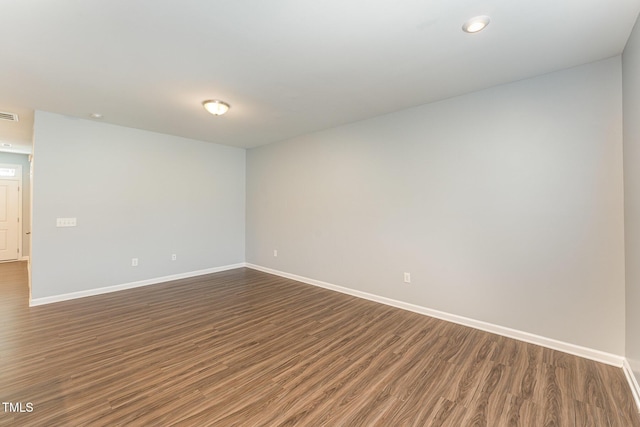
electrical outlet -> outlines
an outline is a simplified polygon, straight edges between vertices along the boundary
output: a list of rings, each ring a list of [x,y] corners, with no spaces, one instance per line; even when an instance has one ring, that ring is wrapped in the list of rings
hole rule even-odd
[[[273,254],[274,257],[277,257],[278,255],[278,251],[274,249]]]
[[[131,263],[132,266],[134,267],[138,266],[138,258],[132,258]]]
[[[177,255],[176,254],[172,254],[171,256],[171,260],[174,261],[178,260],[177,259]]]
[[[410,273],[406,272],[404,274],[404,282],[407,283],[411,283],[411,277]]]

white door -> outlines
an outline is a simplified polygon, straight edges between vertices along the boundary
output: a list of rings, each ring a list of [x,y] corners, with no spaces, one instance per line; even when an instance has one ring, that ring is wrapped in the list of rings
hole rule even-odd
[[[0,180],[0,261],[13,260],[18,259],[19,255],[18,251],[19,247],[19,205],[20,201],[19,192],[19,182],[15,180]]]

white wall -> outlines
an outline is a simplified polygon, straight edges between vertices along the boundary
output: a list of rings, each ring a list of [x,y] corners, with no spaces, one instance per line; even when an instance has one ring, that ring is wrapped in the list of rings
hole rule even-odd
[[[626,356],[637,378],[640,383],[640,24],[637,22],[625,49],[623,56],[624,139],[624,175],[625,197],[625,233],[626,255]]]
[[[34,185],[32,269],[32,297],[39,298],[127,283],[243,262],[245,250],[245,150],[37,111],[34,132]],[[56,228],[56,217],[77,217],[77,228]],[[139,267],[131,267],[132,257],[139,257]],[[176,262],[169,260],[172,253],[179,255]]]
[[[247,262],[254,264],[438,310],[620,355],[625,351],[621,63],[618,57],[502,86],[249,150],[247,156]],[[403,272],[411,272],[412,284],[403,284]]]
[[[4,152],[0,152],[0,163],[18,164],[22,166],[22,221],[22,253],[21,257],[28,257],[30,254],[30,242],[27,234],[26,233],[31,231],[31,220],[30,216],[31,212],[30,203],[30,167],[29,156],[26,154],[21,154]]]

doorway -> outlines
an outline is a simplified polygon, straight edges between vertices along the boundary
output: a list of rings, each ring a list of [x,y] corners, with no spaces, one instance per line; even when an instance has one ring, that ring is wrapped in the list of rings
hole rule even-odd
[[[21,259],[22,243],[22,166],[11,164],[0,164],[0,262],[9,261],[15,261]]]

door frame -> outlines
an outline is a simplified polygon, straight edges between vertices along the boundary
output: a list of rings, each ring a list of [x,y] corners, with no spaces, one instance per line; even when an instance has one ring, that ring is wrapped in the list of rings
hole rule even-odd
[[[23,176],[22,165],[18,164],[0,163],[0,168],[16,168],[16,177],[10,177],[0,176],[0,180],[18,181],[18,255],[15,260],[0,261],[1,262],[11,262],[20,261],[24,259],[23,252],[23,201]]]

